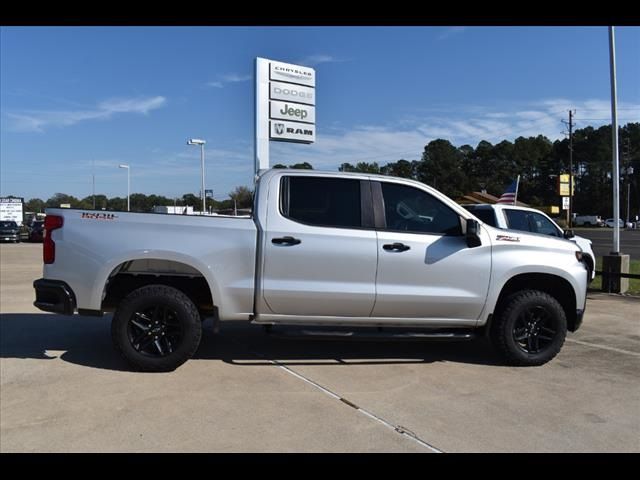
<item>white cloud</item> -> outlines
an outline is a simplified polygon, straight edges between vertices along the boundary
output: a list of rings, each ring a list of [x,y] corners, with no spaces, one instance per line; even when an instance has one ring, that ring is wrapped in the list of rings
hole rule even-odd
[[[104,101],[98,104],[96,108],[83,110],[31,110],[15,113],[6,113],[10,121],[9,129],[18,132],[41,132],[50,127],[67,127],[87,120],[108,119],[115,114],[129,113],[146,114],[153,110],[160,108],[166,104],[166,98],[161,96],[142,98],[117,98]]]
[[[310,55],[296,62],[302,65],[314,66],[323,63],[331,63],[344,61],[337,58],[331,55],[325,54],[313,54],[315,55]]]
[[[235,73],[229,73],[227,74],[219,75],[218,80],[207,82],[206,86],[210,87],[219,88],[223,88],[226,84],[233,83],[238,83],[245,82],[251,80],[252,75],[246,75]]]
[[[449,27],[437,37],[439,41],[440,40],[443,40],[455,35],[458,35],[464,32],[467,28],[468,27]]]
[[[253,77],[250,75],[242,75],[234,73],[230,73],[232,74],[226,74],[221,77],[223,82],[233,83],[244,82],[249,80]]]

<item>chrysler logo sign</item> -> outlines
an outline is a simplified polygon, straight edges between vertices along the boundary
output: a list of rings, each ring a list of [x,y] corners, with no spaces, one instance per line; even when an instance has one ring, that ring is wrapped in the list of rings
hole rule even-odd
[[[315,70],[311,68],[274,61],[270,61],[270,80],[285,82],[315,87]]]

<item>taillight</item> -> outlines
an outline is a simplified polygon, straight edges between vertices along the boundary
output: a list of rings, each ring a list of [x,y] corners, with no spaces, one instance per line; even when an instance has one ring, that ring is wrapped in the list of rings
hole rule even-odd
[[[50,264],[55,262],[55,244],[51,236],[51,232],[62,227],[63,225],[63,217],[55,215],[47,215],[45,218],[44,227],[43,250],[43,260],[45,264]]]

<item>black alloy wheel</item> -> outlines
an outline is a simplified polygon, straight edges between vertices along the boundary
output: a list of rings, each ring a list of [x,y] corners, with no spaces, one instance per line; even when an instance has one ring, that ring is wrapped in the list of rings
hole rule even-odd
[[[132,346],[136,351],[142,354],[154,357],[163,357],[172,353],[180,344],[184,335],[183,329],[178,318],[178,313],[170,307],[165,305],[156,305],[140,311],[134,311],[129,320],[128,327],[128,336]]]
[[[527,354],[537,354],[541,353],[551,345],[559,331],[556,317],[543,306],[537,305],[526,309],[519,315],[514,323],[512,332],[515,343]]]

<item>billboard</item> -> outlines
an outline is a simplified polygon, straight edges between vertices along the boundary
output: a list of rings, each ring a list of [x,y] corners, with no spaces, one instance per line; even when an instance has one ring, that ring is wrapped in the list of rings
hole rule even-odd
[[[2,197],[0,199],[0,221],[14,221],[20,226],[23,222],[23,208],[24,198]]]
[[[316,72],[313,68],[276,61],[258,57],[256,61],[255,131],[256,151],[255,168],[256,172],[269,168],[269,142],[274,141],[310,144],[315,142],[316,104]]]

